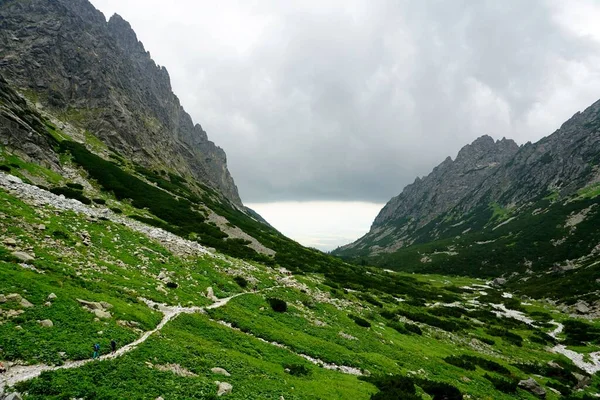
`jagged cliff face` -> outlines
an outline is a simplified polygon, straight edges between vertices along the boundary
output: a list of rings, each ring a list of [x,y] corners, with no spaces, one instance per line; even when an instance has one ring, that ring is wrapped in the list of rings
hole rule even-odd
[[[576,114],[553,134],[533,144],[528,143],[520,147],[511,140],[494,141],[490,136],[483,136],[461,150],[454,161],[449,157],[424,178],[419,178],[387,203],[376,218],[369,233],[355,242],[337,250],[336,255],[368,257],[386,253],[392,253],[415,244],[431,242],[458,234],[482,232],[491,224],[492,210],[494,218],[498,213],[516,218],[520,212],[547,196],[565,199],[580,190],[600,182],[600,100],[584,111]],[[476,218],[469,215],[478,213]]]
[[[418,178],[413,184],[407,186],[402,193],[386,204],[373,223],[373,227],[381,226],[394,221],[403,220],[412,220],[415,227],[420,227],[426,224],[441,214],[451,209],[464,200],[469,193],[471,188],[477,188],[504,163],[515,155],[519,148],[514,141],[505,139],[495,142],[490,136],[483,136],[461,150],[454,161],[449,157],[432,171],[428,176],[422,179]]]
[[[102,14],[86,0],[21,0],[0,2],[0,64],[3,75],[11,85],[28,94],[39,103],[66,121],[76,124],[92,132],[111,148],[141,164],[154,168],[172,170],[184,176],[190,176],[216,189],[236,205],[242,205],[234,182],[227,168],[225,152],[209,140],[206,133],[199,124],[195,124],[172,92],[168,73],[165,68],[156,65],[128,23],[116,14],[107,22]]]

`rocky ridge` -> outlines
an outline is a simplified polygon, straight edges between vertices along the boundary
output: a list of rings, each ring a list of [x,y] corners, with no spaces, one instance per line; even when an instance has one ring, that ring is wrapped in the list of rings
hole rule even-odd
[[[173,171],[184,176],[190,176],[216,189],[237,206],[242,206],[235,184],[227,168],[225,152],[209,140],[206,133],[199,124],[195,124],[172,91],[168,71],[163,67],[157,66],[127,22],[116,14],[108,20],[86,0],[61,0],[55,1],[35,0],[24,2],[3,2],[0,6],[0,37],[4,45],[0,62],[3,75],[10,84],[24,93],[37,107],[49,110],[65,121],[73,123],[94,134],[111,148],[145,166]],[[31,155],[34,151],[11,139],[2,131],[0,137],[14,147]],[[48,161],[48,155],[35,152],[38,160]]]
[[[451,219],[464,224],[463,217],[477,210],[493,207],[512,210],[529,205],[547,195],[565,197],[575,194],[578,190],[600,183],[600,100],[583,112],[579,112],[566,122],[555,133],[536,142],[518,146],[514,141],[505,139],[494,141],[490,136],[483,136],[463,148],[454,161],[449,157],[424,178],[419,178],[386,204],[374,221],[369,233],[355,242],[341,248],[335,253],[343,256],[361,249],[363,255],[395,251],[413,244],[417,241],[429,241],[443,236],[444,225]],[[464,233],[481,228],[464,226]],[[426,230],[427,238],[418,238]]]

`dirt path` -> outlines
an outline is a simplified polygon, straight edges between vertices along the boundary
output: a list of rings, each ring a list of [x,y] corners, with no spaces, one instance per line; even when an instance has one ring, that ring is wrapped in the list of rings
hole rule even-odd
[[[190,314],[204,311],[210,309],[215,309],[224,306],[231,300],[237,297],[247,294],[257,293],[259,292],[244,292],[233,295],[229,297],[216,300],[213,304],[203,307],[192,307],[170,306],[163,304],[156,303],[146,299],[142,299],[150,308],[154,308],[163,313],[163,317],[159,324],[152,330],[145,332],[135,341],[120,348],[115,352],[102,355],[98,360],[107,360],[114,359],[134,350],[148,339],[152,335],[163,328],[167,323],[181,314]],[[51,366],[42,364],[19,366],[13,366],[5,373],[1,375],[0,388],[0,394],[4,393],[4,388],[13,386],[17,383],[29,380],[39,376],[42,372],[76,368],[81,367],[96,360],[87,358],[86,360],[68,361],[59,366]],[[271,290],[281,286],[275,286],[260,291]]]

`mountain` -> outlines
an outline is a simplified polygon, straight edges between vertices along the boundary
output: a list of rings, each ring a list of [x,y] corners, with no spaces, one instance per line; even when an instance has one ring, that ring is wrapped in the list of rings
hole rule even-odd
[[[551,135],[536,142],[519,146],[511,140],[494,141],[490,136],[484,136],[461,149],[455,160],[448,158],[423,179],[419,178],[387,203],[376,218],[369,232],[355,242],[337,249],[334,254],[355,261],[369,261],[391,269],[452,274],[457,273],[490,278],[502,276],[531,293],[559,296],[569,293],[590,296],[598,295],[600,288],[598,282],[590,278],[599,272],[600,250],[600,207],[600,100],[585,110],[576,114]],[[563,291],[565,285],[570,287],[567,292]]]
[[[109,22],[87,2],[79,0],[0,0],[0,306],[0,400],[85,399],[167,400],[172,399],[357,399],[545,399],[587,400],[600,390],[600,303],[588,288],[597,284],[598,269],[583,267],[584,259],[559,265],[558,272],[496,287],[477,277],[405,273],[369,266],[359,266],[302,246],[279,233],[255,212],[242,205],[227,169],[224,155],[186,115],[170,89],[166,70],[155,66],[125,21],[115,15]],[[546,243],[546,237],[528,237],[554,231],[567,212],[570,218],[556,249],[571,253],[554,254],[544,245],[535,251],[566,259],[584,252],[597,235],[596,186],[570,185],[569,174],[584,177],[585,162],[549,172],[552,193],[518,210],[539,206],[518,227],[543,227],[519,235],[510,218],[527,214],[511,208],[461,195],[465,186],[476,184],[483,193],[488,180],[511,175],[505,168],[524,151],[511,142],[482,138],[443,168],[422,189],[417,182],[410,198],[427,196],[429,204],[415,204],[397,212],[390,206],[379,220],[390,228],[400,218],[416,220],[406,233],[415,239],[402,257],[414,265],[429,257],[433,266],[468,275],[480,255],[471,253],[452,230],[482,225],[477,241],[497,240],[503,247],[470,247],[495,255],[506,264],[481,266],[508,269],[516,255],[501,250]],[[495,187],[507,198],[531,197],[530,192]],[[534,299],[522,295],[528,286],[540,289]],[[438,185],[445,185],[446,195],[430,196]],[[562,173],[563,185],[550,175]],[[529,265],[537,271],[539,259]],[[486,232],[488,222],[497,228]]]
[[[206,133],[199,124],[195,124],[172,91],[169,75],[165,68],[156,65],[128,23],[116,14],[108,20],[86,0],[3,1],[0,7],[0,38],[2,42],[1,67],[3,77],[34,102],[66,121],[92,133],[111,149],[130,158],[148,168],[168,170],[200,181],[217,190],[237,206],[242,206],[236,186],[227,168],[225,152],[209,140]]]

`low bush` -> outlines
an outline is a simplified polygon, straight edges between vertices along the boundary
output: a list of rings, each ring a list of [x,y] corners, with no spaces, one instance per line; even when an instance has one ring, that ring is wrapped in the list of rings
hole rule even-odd
[[[70,238],[69,234],[61,230],[55,230],[52,232],[52,236],[57,239],[67,240],[71,239]]]
[[[392,321],[387,325],[391,328],[402,334],[408,334],[410,333],[402,323],[396,321]]]
[[[459,356],[450,356],[445,358],[444,361],[452,365],[454,365],[464,369],[473,371],[478,366],[487,371],[492,372],[496,372],[505,375],[510,375],[510,371],[505,367],[497,362],[480,357],[468,355],[461,355]]]
[[[236,276],[235,278],[234,276],[234,280],[241,288],[245,288],[248,286],[248,282],[244,277],[240,276]]]
[[[508,379],[499,377],[495,377],[485,373],[484,378],[490,381],[494,386],[498,390],[507,393],[516,393],[518,385],[518,381],[513,379]]]
[[[102,205],[106,204],[106,200],[101,198],[95,198],[91,200],[96,204]]]
[[[72,189],[82,191],[84,189],[83,185],[76,183],[66,183],[66,186]]]
[[[282,313],[287,311],[287,303],[283,300],[276,298],[270,298],[268,299],[267,299],[273,311],[277,312]]]
[[[174,282],[170,281],[166,283],[166,285],[168,288],[175,289],[178,287],[178,284]]]
[[[515,345],[520,347],[522,346],[523,338],[517,334],[514,333],[506,329],[495,327],[487,328],[485,332],[492,336],[500,337],[505,340]]]
[[[568,320],[564,322],[564,332],[566,336],[566,343],[573,345],[580,345],[590,342],[588,343],[600,344],[600,329],[592,325],[582,321],[576,320]]]
[[[120,208],[114,207],[109,208],[115,213],[118,214],[122,214],[123,212]]]
[[[371,323],[368,321],[358,316],[352,314],[348,314],[349,318],[353,320],[356,324],[362,327],[369,328],[371,327]]]
[[[422,330],[418,325],[409,323],[405,323],[404,325],[406,329],[410,332],[418,335],[422,335]]]
[[[306,376],[310,374],[311,370],[307,367],[305,365],[297,364],[285,364],[284,368],[290,375],[295,376]]]
[[[79,201],[84,204],[88,205],[92,202],[90,199],[83,195],[81,191],[67,187],[56,187],[49,190],[53,193],[57,195],[63,195],[64,197],[74,199]]]
[[[11,171],[11,167],[7,165],[0,165],[0,171],[10,172]]]

